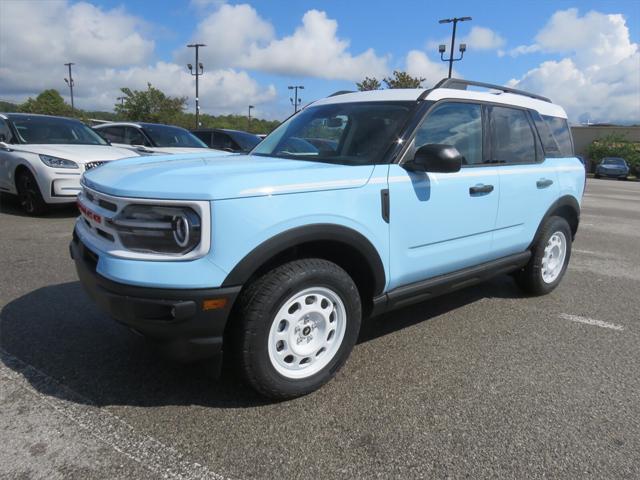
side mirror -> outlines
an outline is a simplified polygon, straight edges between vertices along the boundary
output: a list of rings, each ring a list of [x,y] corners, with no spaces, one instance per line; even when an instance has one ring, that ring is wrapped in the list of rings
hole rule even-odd
[[[414,171],[440,173],[451,173],[458,172],[461,168],[464,158],[454,146],[441,144],[428,144],[422,146],[417,150],[413,159],[400,165],[407,170]]]

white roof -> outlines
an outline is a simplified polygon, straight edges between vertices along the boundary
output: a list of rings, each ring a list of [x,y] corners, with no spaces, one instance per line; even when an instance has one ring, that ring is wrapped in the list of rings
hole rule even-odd
[[[536,110],[542,115],[547,115],[564,118],[568,118],[563,108],[555,104],[523,95],[494,91],[483,92],[479,91],[442,88],[436,88],[429,92],[425,100],[437,101],[443,99],[457,99],[482,101],[515,106]],[[428,89],[385,89],[342,94],[318,100],[309,106],[313,106],[342,103],[385,101],[417,101]]]

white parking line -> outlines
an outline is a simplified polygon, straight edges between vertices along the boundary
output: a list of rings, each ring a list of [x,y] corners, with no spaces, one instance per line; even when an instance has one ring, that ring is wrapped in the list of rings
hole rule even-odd
[[[585,317],[563,313],[558,315],[560,318],[574,322],[606,328],[619,331],[625,330],[623,326],[594,319],[587,317]]]
[[[156,438],[137,432],[133,427],[117,416],[95,405],[88,399],[61,384],[42,372],[8,353],[4,349],[0,349],[4,364],[0,362],[0,377],[23,388],[75,424],[115,450],[164,479],[191,480],[224,480],[224,477],[209,470],[205,466],[189,461],[177,450],[160,442]]]

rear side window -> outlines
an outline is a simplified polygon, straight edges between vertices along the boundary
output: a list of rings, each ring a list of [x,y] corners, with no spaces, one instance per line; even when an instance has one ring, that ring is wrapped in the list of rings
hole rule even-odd
[[[573,144],[571,134],[567,120],[563,118],[543,115],[542,117],[545,123],[548,127],[559,149],[559,156],[564,157],[574,157]]]
[[[11,143],[13,140],[13,136],[9,127],[6,121],[2,119],[0,119],[0,141],[7,143]]]
[[[492,155],[491,162],[502,163],[532,163],[536,161],[536,140],[526,111],[522,110],[504,107],[490,107],[490,140]]]
[[[468,165],[479,164],[483,162],[482,137],[482,119],[481,106],[477,104],[463,103],[445,103],[435,107],[429,114],[423,124],[418,128],[415,138],[415,149],[428,144],[444,144],[454,146],[464,156],[464,163]]]
[[[108,127],[102,128],[97,130],[101,135],[109,141],[113,143],[121,143],[121,144],[125,143],[124,131],[124,127]]]

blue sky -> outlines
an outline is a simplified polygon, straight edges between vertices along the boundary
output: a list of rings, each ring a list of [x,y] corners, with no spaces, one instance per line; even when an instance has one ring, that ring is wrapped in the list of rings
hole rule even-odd
[[[115,35],[130,38],[129,47],[121,52],[120,64],[106,53],[76,52],[78,47],[60,47],[60,60],[75,56],[78,64],[78,85],[85,74],[106,83],[97,93],[84,83],[84,91],[78,86],[79,103],[86,102],[87,107],[108,108],[113,101],[103,92],[129,80],[137,88],[146,73],[152,83],[194,99],[181,69],[190,58],[185,45],[194,39],[209,44],[203,52],[205,70],[201,95],[204,110],[213,113],[245,113],[247,104],[255,102],[257,115],[281,119],[290,111],[287,84],[305,84],[304,102],[341,90],[354,88],[354,79],[364,73],[408,69],[427,78],[426,87],[438,81],[446,65],[441,65],[436,44],[450,37],[451,25],[439,25],[437,19],[454,16],[473,16],[473,21],[459,24],[458,38],[467,36],[475,28],[483,28],[486,42],[480,48],[470,38],[464,60],[454,65],[457,75],[483,81],[540,89],[559,103],[567,103],[572,121],[640,121],[640,58],[637,45],[640,40],[640,1],[631,0],[607,1],[482,1],[433,2],[412,0],[382,1],[273,1],[225,2],[218,0],[170,0],[142,1],[89,0],[85,3],[68,0],[51,0],[44,2],[20,2],[23,14],[43,15],[40,10],[56,3],[58,17],[69,17],[70,25],[109,22],[126,26],[109,26],[94,36],[104,39],[105,49],[117,50]],[[298,51],[271,49],[270,44],[291,36],[302,27],[306,13],[316,10],[320,13],[308,19],[306,39],[313,42],[315,28],[324,28],[335,22],[336,29],[327,43],[347,42],[343,67],[336,68],[329,53],[323,56],[321,44],[314,55],[302,40]],[[39,85],[8,77],[14,75],[0,66],[0,98],[19,98],[35,93]],[[238,33],[241,17],[246,19],[244,36],[231,43],[223,30]],[[595,95],[598,99],[613,98],[609,109],[588,102]],[[585,91],[581,97],[572,93],[571,82],[578,78]],[[617,50],[612,61],[603,54],[603,47]],[[214,17],[223,10],[227,20],[221,27]],[[19,2],[9,0],[0,6],[0,15],[8,8]],[[603,71],[619,71],[618,77],[603,79]],[[519,54],[514,50],[520,46],[529,47],[529,53]],[[250,45],[257,45],[257,52],[249,59]],[[64,89],[56,74],[54,88]],[[609,91],[603,91],[603,85],[618,85]],[[202,32],[217,32],[216,40]],[[220,58],[224,51],[231,51],[230,58]],[[177,76],[175,82],[164,82],[171,75]],[[72,35],[94,35],[89,30]],[[246,101],[242,94],[241,86],[246,84]],[[247,37],[243,49],[236,46]],[[308,57],[317,55],[317,65]],[[372,48],[368,57],[359,57]],[[546,27],[546,37],[539,36]],[[243,61],[234,60],[248,54]],[[139,70],[148,65],[149,72]],[[407,56],[414,51],[412,62]],[[103,46],[97,42],[96,52]]]

